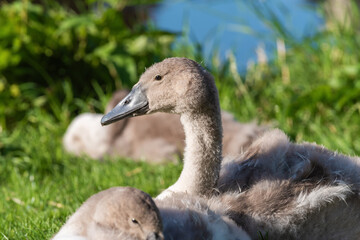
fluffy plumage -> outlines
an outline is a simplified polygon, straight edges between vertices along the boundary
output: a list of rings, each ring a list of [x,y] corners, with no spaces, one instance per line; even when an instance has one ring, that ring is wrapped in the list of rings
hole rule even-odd
[[[96,239],[100,240],[105,239],[158,240],[165,239],[193,239],[232,240],[236,239],[241,240],[246,240],[250,239],[246,232],[227,216],[223,208],[213,200],[209,200],[198,197],[185,194],[175,194],[170,198],[163,200],[156,200],[157,207],[149,195],[139,190],[132,188],[115,187],[105,190],[94,195],[87,200],[70,218],[53,239],[54,240],[89,240]]]
[[[331,151],[321,146],[310,143],[300,143],[302,144],[291,143],[286,135],[278,129],[274,129],[266,132],[256,140],[235,160],[223,160],[218,188],[222,192],[233,191],[240,188],[244,190],[250,187],[255,183],[264,179],[276,179],[281,180],[288,179],[295,182],[306,181],[318,182],[316,181],[330,182],[335,185],[339,182],[348,184],[354,192],[359,193],[360,189],[360,158],[347,156]]]
[[[347,184],[341,183],[335,185],[331,183],[319,182],[315,183],[309,182],[294,183],[289,180],[261,180],[245,191],[241,193],[227,193],[220,195],[223,205],[229,206],[228,215],[250,235],[252,239],[257,239],[259,230],[263,235],[268,234],[270,239],[358,239],[360,236],[360,228],[359,224],[360,216],[360,206],[358,196],[352,192]]]
[[[346,184],[340,183],[336,186],[325,182],[317,183],[295,183],[288,180],[261,180],[249,189],[243,192],[228,192],[220,195],[207,198],[181,193],[175,193],[164,199],[155,199],[155,204],[148,195],[136,189],[119,187],[106,190],[94,195],[86,201],[68,221],[54,238],[54,240],[129,239],[144,239],[149,240],[164,239],[236,239],[240,240],[251,239],[258,239],[259,230],[264,235],[268,233],[271,239],[357,239],[360,235],[360,229],[357,224],[360,220],[360,210],[357,197]],[[136,219],[139,224],[133,224],[132,219]]]

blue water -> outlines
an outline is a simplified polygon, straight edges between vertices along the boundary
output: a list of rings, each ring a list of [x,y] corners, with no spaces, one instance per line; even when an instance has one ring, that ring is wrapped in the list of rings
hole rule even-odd
[[[324,22],[319,12],[318,5],[310,3],[304,0],[245,0],[241,1],[231,0],[220,1],[202,0],[193,1],[185,0],[176,1],[164,0],[152,13],[152,18],[156,26],[163,30],[178,32],[188,28],[191,40],[202,44],[206,63],[215,49],[219,49],[221,58],[224,59],[230,50],[234,52],[238,62],[239,70],[245,70],[248,62],[257,60],[255,50],[259,45],[263,45],[269,58],[271,58],[276,48],[276,38],[282,37],[274,31],[258,16],[254,10],[250,1],[256,2],[255,8],[262,10],[270,9],[278,18],[292,39],[300,41],[306,37],[313,35],[323,27]]]

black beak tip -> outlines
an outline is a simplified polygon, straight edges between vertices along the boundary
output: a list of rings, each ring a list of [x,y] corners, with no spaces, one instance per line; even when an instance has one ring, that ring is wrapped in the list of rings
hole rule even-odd
[[[107,115],[104,115],[101,119],[101,124],[102,126],[106,126],[106,125],[110,124],[110,123],[109,119]]]
[[[132,117],[145,114],[147,112],[148,106],[148,102],[146,96],[138,85],[132,89],[130,93],[115,106],[112,110],[102,117],[101,121],[101,125],[104,126],[126,118]]]

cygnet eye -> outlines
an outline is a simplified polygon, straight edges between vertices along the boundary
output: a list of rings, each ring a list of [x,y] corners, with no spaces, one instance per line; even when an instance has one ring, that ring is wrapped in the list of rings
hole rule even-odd
[[[156,75],[154,79],[158,81],[160,81],[162,78],[162,76],[160,75]]]
[[[131,219],[131,220],[134,224],[138,224],[138,221],[134,218]]]

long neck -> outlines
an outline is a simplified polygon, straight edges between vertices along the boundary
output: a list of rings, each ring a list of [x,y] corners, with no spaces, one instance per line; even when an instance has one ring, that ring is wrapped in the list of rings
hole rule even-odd
[[[184,155],[184,166],[178,181],[169,190],[176,191],[187,192],[191,194],[202,195],[209,195],[214,188],[218,180],[222,157],[222,131],[220,107],[217,104],[200,112],[183,114],[181,117],[181,121],[185,130],[186,140],[186,145]]]

